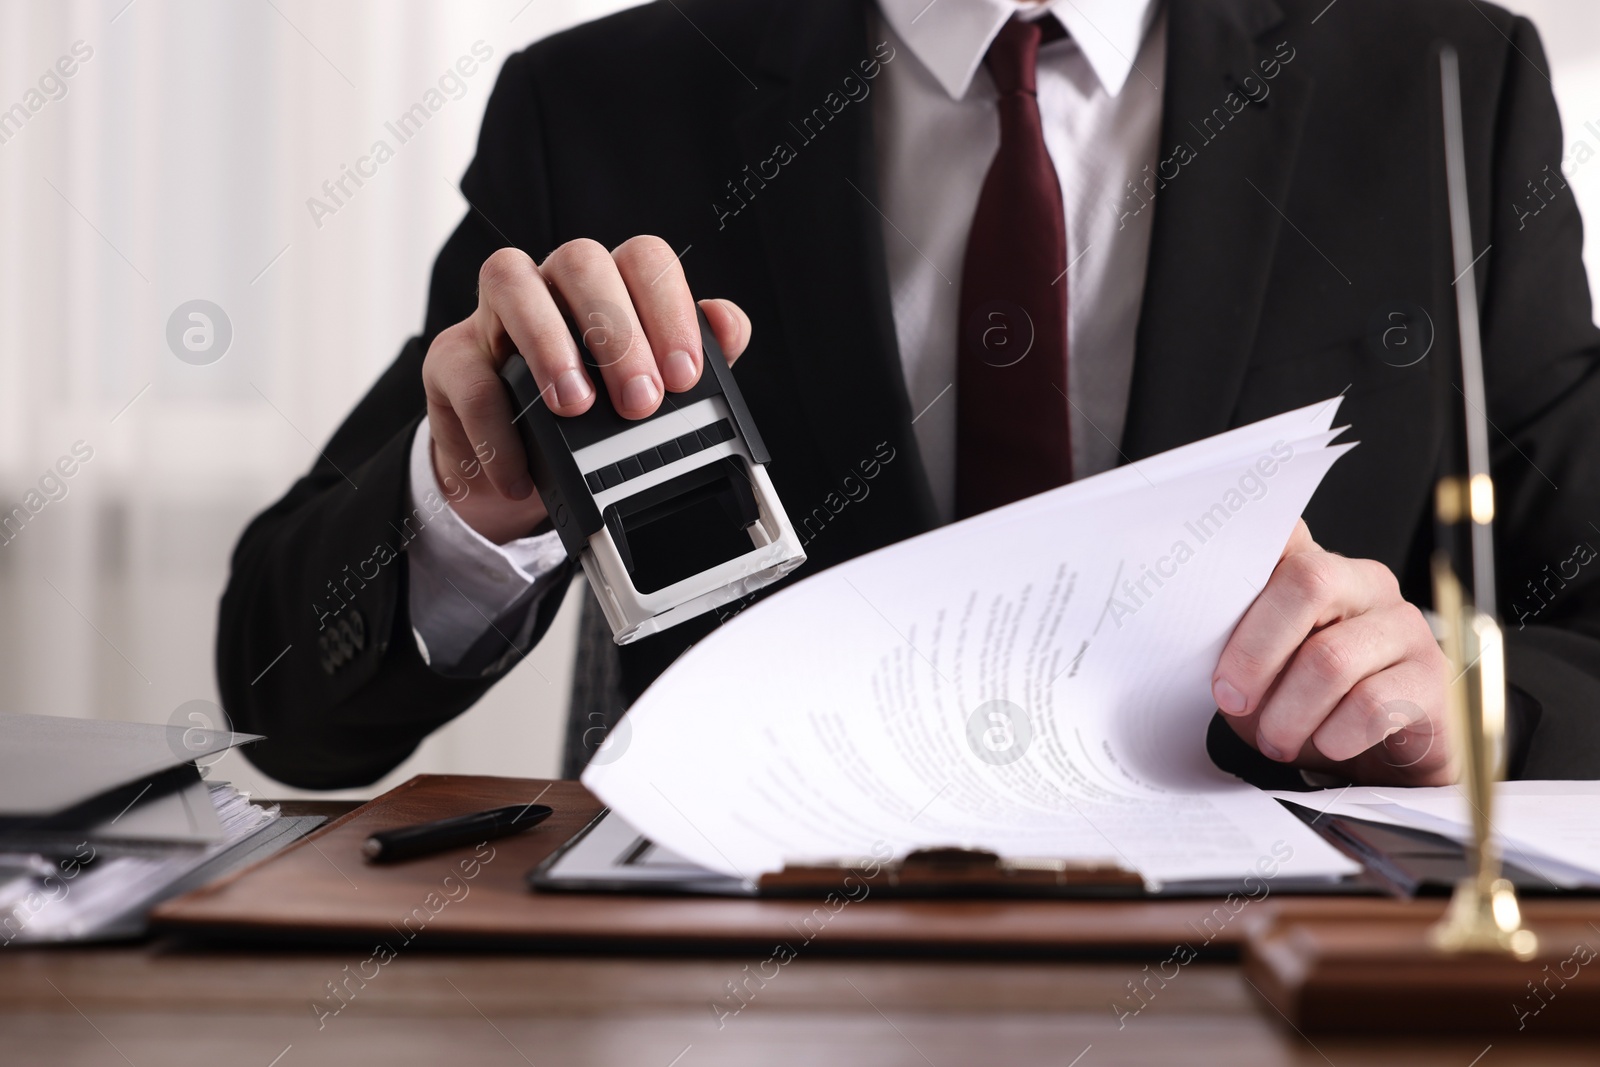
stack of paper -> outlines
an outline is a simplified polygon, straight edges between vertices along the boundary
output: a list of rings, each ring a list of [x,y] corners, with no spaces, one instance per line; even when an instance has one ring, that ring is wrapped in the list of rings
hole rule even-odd
[[[605,758],[586,770],[583,783],[651,840],[709,869],[751,881],[788,863],[904,854],[923,847],[966,846],[1017,858],[1105,860],[1136,870],[1152,885],[1239,878],[1265,868],[1296,878],[1335,878],[1356,868],[1264,793],[1218,772],[1205,752],[1212,670],[1231,630],[1267,580],[1301,512],[1330,466],[1350,445],[1331,446],[1336,400],[1277,416],[966,520],[822,572],[748,609],[687,652],[635,703]]]

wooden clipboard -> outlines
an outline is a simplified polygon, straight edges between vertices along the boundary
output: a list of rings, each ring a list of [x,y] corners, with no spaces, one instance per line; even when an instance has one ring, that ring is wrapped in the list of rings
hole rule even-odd
[[[525,876],[598,816],[603,806],[576,782],[426,775],[414,778],[262,862],[161,906],[151,915],[155,929],[191,937],[262,940],[277,944],[342,942],[369,948],[382,943],[398,953],[410,945],[600,951],[770,952],[778,943],[809,952],[1063,957],[1128,952],[1171,952],[1179,943],[1229,955],[1243,942],[1250,908],[1218,910],[1221,899],[905,899],[869,891],[852,898],[739,898],[606,893],[533,893]],[[549,820],[522,834],[401,864],[374,866],[360,859],[360,844],[376,830],[535,799],[556,809]]]

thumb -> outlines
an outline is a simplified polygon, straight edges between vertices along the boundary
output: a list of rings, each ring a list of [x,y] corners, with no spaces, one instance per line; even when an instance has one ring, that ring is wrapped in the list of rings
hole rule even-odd
[[[1303,518],[1297,520],[1296,525],[1287,542],[1280,558],[1317,549],[1318,547],[1312,536],[1308,526]]]
[[[752,326],[749,318],[741,308],[730,300],[713,298],[699,301],[698,305],[702,310],[731,367],[747,347],[752,333]]]

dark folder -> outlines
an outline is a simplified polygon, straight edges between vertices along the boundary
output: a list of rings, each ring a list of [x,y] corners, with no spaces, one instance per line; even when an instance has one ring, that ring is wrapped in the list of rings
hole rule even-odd
[[[1362,864],[1362,873],[1339,881],[1242,876],[1238,880],[1171,883],[1150,891],[1136,874],[1120,867],[1042,859],[1008,861],[991,853],[955,848],[921,850],[897,862],[863,868],[860,863],[791,865],[752,884],[698,867],[650,842],[614,813],[602,811],[592,822],[529,874],[530,885],[547,892],[643,892],[711,894],[735,896],[822,896],[867,875],[880,897],[1054,897],[1088,899],[1255,896],[1264,890],[1273,894],[1417,896],[1447,894],[1467,869],[1463,847],[1433,833],[1345,817],[1328,816],[1297,804],[1284,805],[1344,854]],[[1538,893],[1555,889],[1545,879],[1508,863],[1505,874],[1522,890]]]
[[[193,762],[257,737],[225,731],[57,716],[0,714],[0,833],[39,832],[81,829],[114,818],[134,803],[183,789],[194,780]]]

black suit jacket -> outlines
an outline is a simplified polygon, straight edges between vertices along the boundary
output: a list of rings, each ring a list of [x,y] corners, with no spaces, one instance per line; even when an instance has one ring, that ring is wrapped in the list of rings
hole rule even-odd
[[[1592,323],[1576,203],[1558,178],[1563,143],[1541,46],[1528,21],[1469,0],[1277,0],[1172,0],[1161,141],[1163,165],[1123,451],[1132,460],[1340,392],[1361,445],[1334,467],[1305,516],[1323,546],[1391,566],[1412,601],[1428,604],[1429,501],[1444,430],[1430,395],[1430,363],[1454,350],[1430,46],[1449,39],[1462,55],[1467,161],[1485,345],[1500,508],[1499,551],[1512,680],[1543,708],[1520,769],[1525,776],[1576,777],[1600,774],[1600,561],[1575,563],[1600,534],[1600,338]],[[365,784],[397,765],[430,731],[470,706],[521,653],[513,650],[472,677],[448,677],[422,663],[409,630],[404,544],[408,448],[424,407],[419,367],[432,336],[474,309],[479,264],[499,246],[517,245],[538,259],[568,239],[659,234],[679,250],[694,293],[735,299],[755,322],[754,344],[736,373],[773,457],[771,476],[792,517],[807,530],[809,561],[796,578],[926,530],[937,522],[914,440],[891,314],[875,182],[871,101],[834,108],[846,78],[877,56],[867,0],[678,0],[627,11],[542,41],[507,60],[487,109],[476,157],[461,184],[472,207],[435,264],[425,325],[327,444],[326,457],[244,532],[221,609],[217,670],[234,725],[269,735],[249,756],[273,777],[310,788]],[[629,699],[717,620],[711,616],[621,649],[622,683]],[[1438,333],[1435,356],[1414,365],[1371,339],[1404,302],[1423,308]],[[1268,96],[1233,113],[1246,79],[1277,58]],[[879,461],[868,498],[847,504],[844,479]],[[775,152],[784,143],[793,155],[770,180],[748,181]],[[536,640],[561,598],[553,594],[539,610]]]

